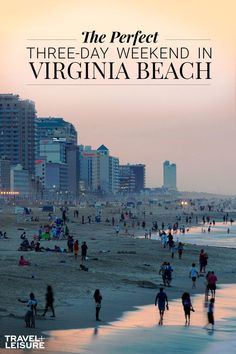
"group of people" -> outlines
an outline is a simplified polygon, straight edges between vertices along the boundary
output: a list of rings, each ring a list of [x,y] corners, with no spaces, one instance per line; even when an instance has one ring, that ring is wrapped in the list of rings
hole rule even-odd
[[[81,246],[80,248],[79,242],[78,240],[74,240],[72,236],[70,236],[67,242],[68,250],[70,253],[74,253],[74,258],[77,259],[78,257],[79,251],[81,247],[81,260],[84,261],[87,259],[87,253],[88,247],[86,242],[84,240]]]
[[[159,276],[160,274],[162,277],[163,285],[166,286],[170,287],[171,286],[172,276],[173,269],[169,262],[163,262],[161,265],[159,272]]]
[[[29,295],[29,299],[25,300],[18,298],[18,301],[22,303],[26,303],[27,305],[27,311],[25,314],[24,318],[26,327],[31,328],[35,328],[35,319],[38,314],[37,307],[38,303],[33,292],[32,291]],[[52,286],[48,285],[47,287],[47,291],[45,297],[46,302],[44,310],[41,316],[44,317],[48,311],[50,309],[52,313],[51,317],[55,319],[54,299],[54,295],[53,291]],[[93,296],[95,303],[95,315],[96,321],[101,321],[99,316],[101,308],[102,297],[101,293],[99,289],[96,289]]]
[[[31,292],[29,296],[29,299],[25,300],[21,300],[19,297],[18,300],[19,302],[28,304],[27,305],[27,311],[24,317],[25,321],[26,327],[35,328],[35,318],[37,314],[37,305],[38,303],[33,292]],[[45,296],[46,300],[46,303],[44,311],[42,315],[43,316],[45,316],[49,308],[50,308],[52,312],[52,316],[50,317],[55,317],[54,302],[54,297],[52,288],[49,284],[47,287],[47,292]]]
[[[163,325],[163,322],[165,310],[169,310],[168,298],[166,293],[165,293],[163,288],[160,288],[160,290],[157,294],[155,300],[155,306],[158,306],[160,318],[159,319],[159,325]],[[182,294],[181,300],[183,308],[185,319],[185,325],[190,325],[191,312],[195,312],[195,311],[193,307],[190,295],[187,291]],[[208,321],[207,326],[209,323],[212,327],[213,330],[214,328],[214,309],[215,297],[212,297],[208,303],[207,314]]]

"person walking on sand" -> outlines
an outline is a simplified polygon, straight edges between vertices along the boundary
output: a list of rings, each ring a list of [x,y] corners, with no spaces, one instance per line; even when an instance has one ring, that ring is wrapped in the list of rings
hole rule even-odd
[[[159,312],[160,316],[159,325],[161,325],[163,324],[163,320],[165,309],[169,310],[168,303],[168,299],[166,294],[163,290],[163,288],[160,288],[160,290],[157,294],[155,300],[155,305],[156,307],[158,303]]]
[[[197,271],[195,263],[192,263],[192,266],[189,273],[189,276],[192,280],[192,288],[196,288],[196,280],[199,275],[198,271]]]
[[[52,312],[52,316],[50,317],[55,317],[55,313],[53,304],[54,302],[54,296],[52,288],[49,284],[47,287],[47,292],[45,297],[46,299],[46,304],[44,312],[42,316],[46,316],[45,315],[49,308],[51,308]]]
[[[191,301],[190,294],[188,292],[184,292],[182,296],[182,303],[184,311],[185,317],[185,325],[190,325],[190,315],[191,311],[195,312],[194,311]]]
[[[94,297],[93,295],[95,301],[96,315],[96,321],[101,321],[99,317],[100,309],[101,311],[101,306],[102,296],[99,289],[96,289],[94,293]]]
[[[77,239],[74,243],[73,247],[75,260],[77,259],[79,250],[79,243]]]

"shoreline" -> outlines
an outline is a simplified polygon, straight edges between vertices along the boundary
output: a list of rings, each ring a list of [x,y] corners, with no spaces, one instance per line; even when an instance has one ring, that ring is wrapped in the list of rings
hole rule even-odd
[[[124,289],[116,291],[109,289],[105,289],[102,294],[103,298],[101,313],[101,322],[95,321],[95,307],[93,299],[84,297],[78,300],[78,302],[67,306],[59,306],[55,309],[58,314],[55,319],[50,318],[50,313],[44,318],[40,317],[36,318],[36,328],[24,328],[24,317],[6,316],[1,317],[0,344],[1,348],[0,353],[3,349],[3,338],[5,334],[24,335],[28,335],[32,334],[45,337],[47,342],[51,337],[50,332],[69,330],[89,329],[109,326],[123,317],[125,313],[130,312],[137,311],[139,307],[148,306],[153,305],[153,312],[157,314],[158,320],[158,309],[154,305],[156,293],[159,291],[159,287],[163,287],[168,297],[169,302],[175,301],[181,298],[182,294],[190,286],[186,286],[186,281],[182,281],[183,289],[179,283],[178,286],[165,287],[160,283],[157,289],[129,287],[125,290]],[[204,285],[203,283],[195,289],[191,291],[191,295],[192,299],[197,296],[202,296],[204,299]],[[220,289],[226,285],[236,285],[236,278],[234,283],[229,281],[219,284],[217,288]],[[217,291],[216,296],[217,299]]]
[[[130,289],[127,291],[123,291],[115,294],[115,297],[112,291],[104,291],[105,296],[112,295],[105,302],[105,308],[103,305],[101,312],[102,317],[107,318],[97,323],[91,315],[88,319],[86,315],[85,306],[95,317],[95,309],[93,301],[83,298],[76,304],[71,306],[69,309],[64,307],[58,308],[58,311],[60,308],[60,314],[56,320],[51,320],[49,316],[45,319],[36,319],[36,329],[23,328],[23,319],[9,317],[1,318],[1,327],[5,328],[5,334],[24,335],[36,335],[39,337],[43,336],[45,343],[45,349],[47,352],[47,342],[53,339],[57,332],[63,331],[63,335],[64,336],[64,331],[71,330],[83,330],[87,329],[96,331],[100,326],[108,328],[110,327],[122,318],[125,314],[129,314],[134,311],[139,311],[141,307],[153,305],[153,313],[157,315],[157,325],[158,323],[158,308],[154,306],[155,297],[158,289],[142,289],[138,293],[135,291]],[[167,293],[171,312],[171,303],[180,300],[180,296],[176,297],[177,290],[170,292],[168,292],[168,288],[164,290]],[[0,349],[0,353],[7,353],[9,350],[4,349],[4,339],[1,332]],[[199,291],[200,287],[195,293],[191,295],[193,302],[195,297],[202,296],[204,299],[204,293]],[[236,285],[236,281],[235,283],[224,283],[218,285],[219,290],[223,288],[227,285]],[[117,304],[117,300],[119,300],[119,304],[118,308],[114,308],[114,303]],[[127,299],[127,295],[132,295],[132,304],[130,301],[131,296]],[[180,303],[179,305],[182,312],[182,306]],[[7,329],[11,327],[11,331]]]

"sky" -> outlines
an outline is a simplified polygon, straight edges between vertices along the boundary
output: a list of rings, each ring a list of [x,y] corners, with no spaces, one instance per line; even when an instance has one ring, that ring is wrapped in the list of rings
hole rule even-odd
[[[177,182],[179,190],[198,191],[226,194],[236,194],[236,166],[235,162],[236,140],[236,121],[235,38],[236,28],[234,16],[236,8],[235,1],[196,1],[174,0],[170,1],[148,0],[144,1],[114,0],[91,1],[69,0],[11,1],[1,4],[0,21],[0,93],[10,93],[19,94],[21,98],[35,101],[38,116],[59,116],[74,124],[79,133],[79,143],[96,148],[103,144],[109,148],[111,155],[119,157],[121,163],[146,163],[146,187],[157,187],[162,185],[162,164],[165,159],[177,163]],[[71,45],[82,46],[82,32],[93,30],[110,35],[112,31],[119,31],[123,33],[135,33],[138,29],[148,34],[158,31],[160,42],[150,46],[187,46],[194,52],[198,46],[212,47],[212,79],[209,86],[138,85],[106,86],[30,86],[29,83],[35,82],[29,67],[26,47],[30,45],[37,46],[66,46]],[[76,39],[76,41],[29,41],[29,39]],[[198,41],[166,41],[166,39],[201,39]]]

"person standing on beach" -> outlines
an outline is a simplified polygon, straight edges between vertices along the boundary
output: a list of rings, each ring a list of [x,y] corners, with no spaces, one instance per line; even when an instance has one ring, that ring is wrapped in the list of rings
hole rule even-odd
[[[24,300],[18,299],[19,302],[23,303],[27,303],[28,310],[27,311],[25,315],[25,319],[26,327],[33,328],[35,328],[35,319],[36,313],[37,301],[35,298],[34,292],[33,294],[31,291],[29,298],[29,300]]]
[[[208,301],[209,292],[210,288],[209,283],[209,277],[211,274],[211,273],[209,270],[207,274],[206,273],[205,282],[205,301]]]
[[[179,259],[182,259],[183,249],[183,243],[179,242],[178,245],[177,249],[178,251]]]
[[[206,325],[211,324],[212,326],[212,331],[214,328],[214,307],[215,299],[213,298],[211,298],[208,306],[208,310],[207,314],[208,320],[208,324]]]
[[[171,258],[174,259],[174,257],[176,250],[176,246],[173,240],[170,247],[171,254]]]
[[[189,276],[192,280],[192,288],[196,288],[196,280],[199,275],[198,271],[197,271],[195,263],[193,263],[189,273]]]
[[[102,321],[99,319],[99,315],[101,308],[101,306],[102,296],[99,289],[96,289],[94,293],[94,297],[93,295],[95,301],[96,313],[96,321]]]
[[[44,312],[42,316],[46,316],[45,315],[49,308],[51,308],[52,312],[52,316],[50,317],[55,317],[55,313],[53,304],[54,302],[54,297],[52,288],[49,284],[49,286],[47,286],[47,292],[45,298],[46,296],[46,304]]]
[[[209,275],[208,278],[209,289],[211,292],[212,298],[215,298],[216,284],[217,280],[218,280],[213,270]]]
[[[185,325],[190,325],[190,315],[191,311],[195,312],[194,311],[191,301],[190,294],[188,292],[184,292],[182,296],[182,303],[184,311],[185,317]]]
[[[162,277],[163,285],[166,286],[166,267],[167,263],[165,262],[164,261],[161,265],[159,272],[159,275],[163,276]]]
[[[162,325],[163,323],[163,318],[165,310],[166,308],[167,310],[169,309],[168,304],[168,299],[166,294],[163,290],[163,288],[160,288],[159,294],[158,292],[155,299],[155,305],[156,307],[158,303],[158,305],[160,316],[159,325]]]
[[[208,261],[208,256],[206,252],[205,253],[204,249],[201,249],[199,256],[199,263],[200,269],[200,273],[204,273],[206,272],[206,268]]]
[[[79,243],[77,239],[74,243],[73,247],[75,260],[77,259],[79,250]]]
[[[85,241],[84,241],[81,247],[81,251],[82,261],[85,260],[86,260],[87,255],[87,251],[88,247]]]
[[[115,229],[116,235],[117,237],[118,235],[119,237],[120,227],[118,224]]]

